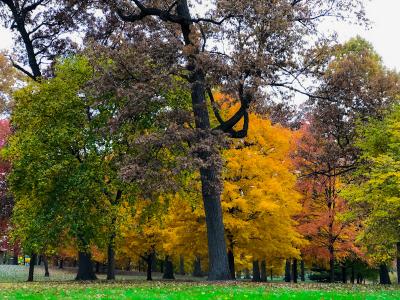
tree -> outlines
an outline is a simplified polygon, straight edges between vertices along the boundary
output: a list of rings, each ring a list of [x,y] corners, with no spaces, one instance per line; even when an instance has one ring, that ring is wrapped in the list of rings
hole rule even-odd
[[[67,31],[77,30],[76,22],[74,22],[76,17],[85,10],[85,1],[71,1],[67,2],[40,0],[30,0],[26,1],[18,0],[2,0],[0,3],[0,18],[6,27],[18,34],[14,34],[15,40],[14,54],[10,56],[13,66],[20,71],[31,78],[36,80],[43,76],[43,66],[49,65],[53,63],[56,56],[69,50],[72,46],[72,42],[66,35]],[[16,61],[11,57],[15,56],[17,60]],[[29,69],[25,68],[29,65]]]
[[[248,109],[251,103],[263,91],[262,86],[286,86],[284,79],[279,76],[283,73],[285,78],[298,78],[292,74],[302,72],[303,68],[298,68],[297,57],[303,53],[306,37],[317,33],[314,29],[319,17],[330,15],[346,15],[358,9],[359,2],[349,1],[290,1],[284,0],[276,2],[255,1],[214,1],[215,9],[210,10],[206,17],[196,17],[186,0],[172,1],[135,1],[130,2],[122,1],[105,1],[106,7],[111,7],[111,12],[103,9],[106,22],[115,25],[115,13],[125,22],[132,23],[131,32],[132,38],[144,32],[149,33],[148,44],[154,44],[153,37],[160,34],[169,40],[169,43],[157,44],[159,55],[171,51],[178,54],[171,64],[171,70],[177,70],[190,84],[193,112],[197,130],[202,133],[199,142],[207,144],[212,138],[209,112],[207,106],[206,91],[208,87],[223,86],[223,90],[230,94],[240,101],[240,108],[229,120],[223,121],[215,107],[214,111],[220,124],[216,129],[233,137],[245,137],[248,126]],[[209,280],[226,279],[230,277],[220,201],[221,187],[220,176],[220,161],[207,162],[207,158],[211,156],[216,157],[214,147],[203,147],[198,156],[205,162],[200,168],[204,206],[206,217],[209,252]],[[223,53],[216,47],[210,46],[209,40],[220,41],[222,38],[230,45],[231,53]],[[236,130],[232,128],[243,118],[243,128]]]
[[[289,129],[285,129],[280,126],[272,126],[270,121],[254,114],[250,114],[249,136],[244,139],[235,141],[223,154],[225,161],[223,176],[224,180],[224,190],[222,194],[222,206],[225,230],[225,235],[228,245],[228,254],[230,270],[232,278],[236,277],[235,266],[240,270],[247,268],[252,262],[256,270],[266,273],[266,260],[272,262],[273,258],[299,257],[298,247],[304,242],[296,230],[295,222],[292,217],[299,211],[299,195],[296,190],[296,177],[293,173],[293,165],[288,157],[293,145],[290,142],[294,134]],[[167,236],[165,246],[171,254],[202,258],[205,253],[205,234],[204,213],[200,197],[200,188],[191,182],[197,177],[192,177],[187,185],[190,189],[175,196],[171,202],[166,216],[165,229]]]
[[[25,250],[30,250],[34,253],[45,253],[47,249],[56,249],[61,240],[71,238],[75,241],[79,252],[79,265],[77,280],[95,279],[89,250],[92,244],[103,244],[104,225],[109,224],[109,199],[105,193],[108,188],[107,177],[113,177],[109,164],[109,156],[112,150],[110,137],[98,129],[103,122],[108,122],[113,112],[113,107],[92,106],[94,99],[83,93],[84,87],[93,74],[88,61],[81,57],[66,59],[57,69],[56,77],[50,80],[33,83],[15,93],[15,106],[12,116],[12,123],[17,129],[11,138],[6,154],[12,162],[13,168],[9,180],[16,203],[13,216],[13,235],[20,240]]]
[[[317,205],[320,212],[325,211],[326,215],[322,214],[313,221],[320,219],[321,223],[312,225],[306,220],[310,217],[305,213],[305,223],[309,223],[315,229],[326,226],[326,233],[318,232],[323,236],[330,253],[330,281],[334,280],[335,245],[342,231],[347,227],[350,234],[354,225],[340,220],[339,216],[348,210],[346,202],[339,196],[340,187],[346,180],[346,176],[356,169],[358,151],[354,144],[355,136],[355,127],[357,120],[365,122],[369,116],[380,116],[385,109],[395,100],[398,92],[398,77],[395,72],[387,70],[382,64],[381,60],[370,44],[360,38],[355,38],[342,45],[337,46],[330,51],[333,57],[327,64],[322,76],[320,85],[316,93],[309,101],[309,113],[303,129],[305,133],[299,144],[298,155],[298,167],[302,174],[302,188],[310,201],[309,205]],[[321,210],[321,203],[325,203],[325,209]]]
[[[363,227],[360,237],[367,250],[367,252],[376,264],[380,265],[381,283],[385,284],[390,282],[387,275],[387,266],[396,256],[399,264],[398,253],[400,237],[398,224],[399,214],[398,182],[399,140],[398,132],[400,117],[400,107],[396,104],[383,120],[371,119],[368,124],[359,124],[357,145],[361,151],[360,163],[353,182],[347,189],[344,194],[349,201],[353,209],[353,217],[361,219]]]
[[[292,258],[299,257],[298,247],[304,242],[296,230],[293,216],[298,213],[300,208],[299,203],[300,195],[296,190],[296,177],[293,173],[294,167],[289,157],[294,145],[291,142],[294,136],[293,132],[278,125],[272,126],[270,121],[250,113],[250,124],[248,136],[244,139],[235,141],[229,150],[224,152],[224,157],[226,161],[225,171],[223,175],[224,181],[224,191],[222,195],[222,205],[228,245],[228,252],[233,256],[241,257],[247,255],[251,255],[256,264],[270,257]],[[234,262],[231,263],[232,274],[234,274]]]
[[[163,227],[162,217],[161,215],[164,209],[160,209],[160,205],[164,205],[163,201],[154,201],[142,199],[138,199],[133,207],[126,202],[121,207],[119,212],[120,216],[118,226],[118,232],[117,243],[119,243],[117,254],[135,261],[142,259],[147,265],[147,280],[152,280],[152,267],[158,253],[162,253],[163,237],[162,233]]]

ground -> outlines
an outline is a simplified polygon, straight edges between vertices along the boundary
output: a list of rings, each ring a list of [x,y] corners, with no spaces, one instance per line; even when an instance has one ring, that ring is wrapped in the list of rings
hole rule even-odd
[[[43,270],[37,267],[37,279],[42,282],[26,283],[27,268],[15,266],[0,266],[0,299],[77,299],[81,300],[90,299],[126,299],[145,300],[161,299],[165,300],[218,299],[222,300],[229,299],[266,299],[270,300],[301,299],[307,300],[318,299],[346,299],[365,299],[369,300],[376,299],[382,300],[387,299],[400,299],[400,290],[399,286],[383,287],[376,285],[343,285],[313,284],[309,283],[296,285],[279,283],[255,284],[247,282],[211,283],[200,281],[187,282],[181,279],[177,281],[164,281],[158,280],[148,283],[139,276],[120,276],[116,282],[108,283],[102,279],[94,283],[81,283],[73,281],[74,273],[52,269],[50,279],[46,280],[43,276]]]

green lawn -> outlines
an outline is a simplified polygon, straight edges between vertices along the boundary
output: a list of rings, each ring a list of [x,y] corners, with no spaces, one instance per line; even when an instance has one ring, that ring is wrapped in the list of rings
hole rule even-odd
[[[42,282],[25,283],[27,269],[23,267],[9,266],[0,266],[0,299],[77,299],[81,300],[88,299],[136,299],[140,300],[167,299],[175,300],[208,299],[274,299],[302,299],[306,300],[319,299],[327,300],[334,299],[400,299],[400,290],[398,286],[388,287],[383,287],[375,285],[353,285],[303,284],[255,284],[243,282],[239,283],[234,282],[228,283],[211,284],[206,282],[186,282],[182,281],[174,282],[161,281],[147,282],[138,277],[131,277],[124,282],[122,277],[114,283],[109,283],[103,280],[93,283],[79,283],[72,281],[74,273],[52,269],[50,280],[43,277],[42,271],[39,267],[36,279]]]
[[[393,288],[385,288],[374,286],[365,286],[355,287],[339,285],[314,285],[310,284],[293,286],[281,284],[261,284],[239,283],[222,284],[159,282],[145,283],[141,281],[128,281],[111,284],[104,282],[92,283],[88,284],[69,282],[6,283],[0,284],[0,299],[126,299],[136,299],[140,300],[161,299],[187,300],[194,299],[280,299],[302,299],[306,300],[317,299],[400,299],[400,290]]]

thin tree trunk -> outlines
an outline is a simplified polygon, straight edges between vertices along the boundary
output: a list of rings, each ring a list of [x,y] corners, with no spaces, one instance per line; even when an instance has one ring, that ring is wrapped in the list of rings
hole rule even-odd
[[[173,264],[169,256],[166,256],[165,259],[165,267],[163,275],[163,279],[175,279],[173,269]]]
[[[342,276],[342,282],[343,284],[347,284],[347,269],[345,265],[343,265],[341,266]]]
[[[379,269],[380,279],[380,284],[386,285],[390,285],[391,283],[389,275],[389,272],[386,264],[381,264]]]
[[[95,272],[96,274],[100,273],[100,264],[97,260],[95,263]]]
[[[201,260],[199,256],[197,256],[194,262],[193,273],[193,277],[203,277],[203,273],[201,269]]]
[[[111,233],[108,245],[107,258],[107,280],[115,280],[115,245],[116,231],[115,226],[116,220],[116,216],[113,216],[113,217],[111,221]],[[120,198],[121,200],[122,194],[122,190],[118,190],[114,201],[111,200],[112,205],[118,205]]]
[[[335,260],[334,253],[334,248],[332,244],[329,248],[329,263],[330,267],[329,274],[329,282],[332,283],[335,281],[334,274],[334,264]]]
[[[397,250],[396,266],[397,270],[397,281],[399,285],[400,283],[400,242],[399,242],[396,244]]]
[[[107,260],[107,280],[115,280],[115,253],[114,246],[115,234],[113,233],[110,238],[110,242],[109,240],[107,255],[108,255]]]
[[[230,247],[228,250],[228,257],[229,267],[232,280],[236,278],[235,273],[235,260],[233,251]]]
[[[48,264],[48,260],[46,256],[44,254],[43,256],[43,260],[45,271],[45,275],[43,276],[48,277],[50,276],[49,271]]]
[[[202,195],[206,219],[208,244],[209,266],[208,280],[230,280],[230,275],[224,229],[220,197],[221,191],[221,180],[219,176],[220,171],[217,163],[212,163],[200,168],[201,181],[202,185]],[[205,94],[205,75],[196,58],[196,54],[200,52],[196,43],[192,26],[189,22],[181,25],[181,29],[186,46],[194,47],[196,53],[192,53],[188,55],[188,61],[187,69],[190,73],[192,106],[195,119],[196,128],[204,130],[204,138],[208,137],[208,132],[211,128],[208,109]],[[180,0],[177,5],[177,14],[189,20],[191,17],[187,0]],[[202,160],[207,160],[211,154],[207,150],[199,154]]]
[[[153,252],[149,254],[146,259],[147,267],[147,276],[146,280],[148,281],[152,281],[152,267],[154,258],[154,254]]]
[[[351,269],[351,274],[350,283],[353,284],[355,283],[355,271],[354,262],[352,262]]]
[[[291,261],[288,259],[287,258],[285,265],[285,274],[284,281],[286,282],[290,282],[291,280]]]
[[[251,279],[250,272],[248,268],[247,267],[244,271],[245,275],[245,279]]]
[[[29,266],[28,280],[26,281],[31,282],[34,280],[34,269],[36,261],[37,255],[38,254],[32,253],[31,256],[31,258]]]
[[[84,281],[96,280],[97,278],[93,270],[93,264],[91,258],[91,254],[89,253],[80,251],[78,255],[78,271],[75,280]]]
[[[305,282],[305,265],[304,260],[301,260],[300,266],[301,268],[301,275],[300,273],[301,281],[304,282]]]
[[[64,259],[62,258],[60,258],[59,263],[59,269],[63,269],[64,267]]]
[[[181,275],[185,275],[185,271],[184,256],[182,255],[180,255],[179,266],[179,274]]]
[[[261,261],[260,268],[260,274],[261,272],[260,278],[262,282],[267,282],[267,270],[266,261],[265,259]]]
[[[273,270],[271,267],[270,272],[270,280],[273,281]]]
[[[253,260],[253,276],[252,281],[255,282],[259,282],[261,281],[260,274],[259,261],[257,260]]]
[[[293,259],[292,270],[292,275],[294,284],[295,283],[297,283],[298,279],[297,261],[297,259]]]

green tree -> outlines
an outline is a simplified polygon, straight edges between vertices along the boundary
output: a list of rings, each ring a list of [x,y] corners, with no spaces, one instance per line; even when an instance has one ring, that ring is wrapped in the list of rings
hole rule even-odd
[[[15,93],[15,105],[11,120],[16,132],[10,139],[6,155],[12,162],[13,170],[9,177],[11,189],[16,201],[13,218],[14,236],[20,240],[25,251],[41,253],[56,247],[64,238],[69,237],[75,240],[79,251],[79,266],[77,279],[95,279],[90,256],[90,245],[94,243],[101,244],[104,236],[104,227],[108,224],[110,201],[107,196],[108,182],[112,172],[109,165],[112,148],[111,138],[106,132],[99,130],[109,119],[113,112],[113,106],[93,106],[95,100],[84,94],[84,87],[94,74],[87,60],[81,57],[73,57],[65,60],[56,66],[56,77],[50,80],[32,83]]]
[[[358,135],[357,145],[362,153],[359,166],[354,183],[348,187],[343,194],[353,207],[352,217],[361,218],[363,222],[363,229],[360,239],[366,247],[369,254],[380,267],[381,275],[381,283],[389,283],[387,275],[387,269],[385,265],[391,262],[395,257],[397,249],[398,276],[400,272],[400,261],[399,257],[400,245],[400,161],[400,105],[395,105],[392,111],[383,119],[374,119],[364,125],[360,124],[358,128]]]

